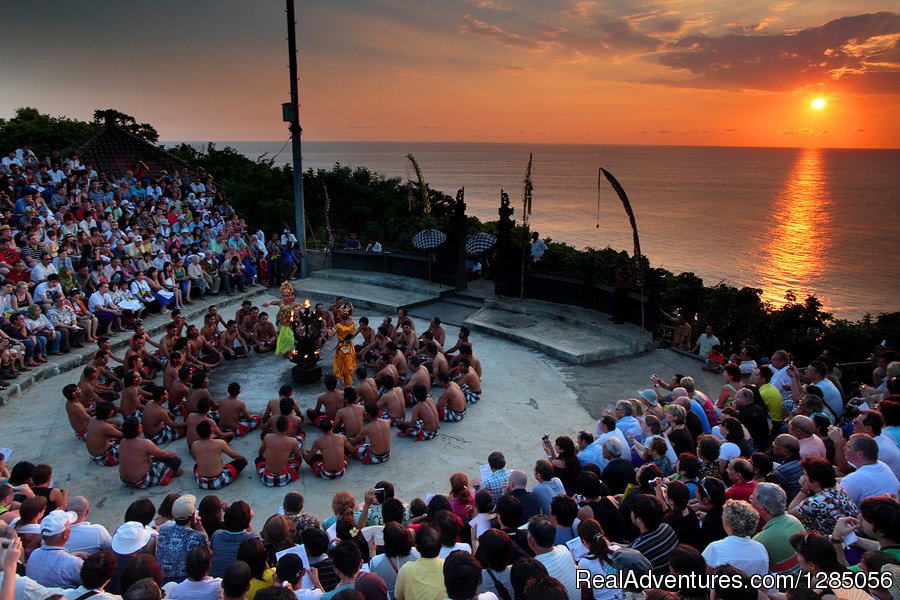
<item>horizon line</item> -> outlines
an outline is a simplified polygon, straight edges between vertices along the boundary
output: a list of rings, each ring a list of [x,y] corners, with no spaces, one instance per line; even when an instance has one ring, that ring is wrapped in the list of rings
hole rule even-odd
[[[341,140],[307,139],[302,141],[317,143],[347,143],[412,144],[453,144],[498,145],[571,146],[656,147],[681,148],[730,148],[753,149],[793,149],[804,150],[808,149],[829,150],[888,150],[895,151],[900,150],[900,146],[894,147],[870,146],[790,146],[755,145],[674,144],[609,143],[577,142],[527,142],[477,141],[452,140]],[[206,140],[160,140],[156,143],[166,145],[172,144],[243,143],[281,143],[283,140],[271,139],[208,139]]]

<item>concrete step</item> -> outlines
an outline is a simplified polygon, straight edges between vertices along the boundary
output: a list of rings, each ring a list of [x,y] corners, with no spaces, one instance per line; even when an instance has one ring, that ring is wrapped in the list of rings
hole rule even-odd
[[[623,341],[600,334],[566,322],[537,316],[520,314],[491,308],[484,308],[468,318],[464,323],[474,331],[486,333],[537,349],[546,354],[571,364],[584,364],[636,354],[636,350]]]
[[[448,303],[471,308],[477,310],[483,307],[484,303],[483,299],[479,299],[458,295],[456,292],[451,294],[442,296],[441,301]]]
[[[564,322],[599,333],[606,336],[622,341],[633,347],[638,352],[643,352],[654,347],[652,333],[629,323],[617,324],[609,320],[609,315],[596,311],[589,310],[574,306],[527,299],[523,301],[506,299],[500,300],[495,297],[485,301],[484,307],[499,310],[544,317],[553,320]]]
[[[435,316],[439,317],[442,323],[450,325],[459,326],[463,325],[468,318],[480,309],[477,307],[473,307],[447,301],[443,299],[414,306],[408,310],[411,316],[429,320]]]
[[[86,364],[90,361],[97,349],[96,344],[91,344],[79,349],[73,349],[70,354],[50,357],[48,362],[28,372],[24,373],[14,380],[10,381],[10,387],[0,392],[0,405],[26,392],[30,388],[42,381],[80,367]],[[248,289],[244,292],[229,297],[223,292],[218,296],[209,295],[205,300],[196,299],[193,304],[182,310],[182,314],[189,322],[203,315],[209,306],[216,305],[221,310],[227,307],[238,307],[243,300],[255,298],[263,294],[275,295],[278,291],[273,288],[258,287]],[[170,319],[168,315],[154,315],[142,321],[149,336],[158,340]],[[111,339],[111,349],[121,355],[128,344],[130,333],[121,333]]]
[[[433,293],[413,291],[397,288],[387,288],[383,286],[348,279],[336,278],[319,278],[314,276],[307,279],[293,282],[298,298],[308,298],[312,301],[317,300],[328,305],[338,296],[342,296],[346,300],[352,302],[355,307],[366,308],[387,314],[394,314],[398,307],[427,302],[437,298],[439,293]]]
[[[607,315],[572,306],[529,300],[522,301],[494,298],[486,299],[483,308],[466,319],[465,324],[474,330],[488,333],[538,349],[547,354],[573,364],[583,364],[638,354],[654,348],[651,334],[634,325],[620,325],[610,322]]]
[[[440,293],[451,291],[450,287],[435,283],[429,283],[420,279],[389,274],[354,270],[338,269],[327,269],[312,272],[309,279],[369,285],[387,289],[409,291],[437,297]]]

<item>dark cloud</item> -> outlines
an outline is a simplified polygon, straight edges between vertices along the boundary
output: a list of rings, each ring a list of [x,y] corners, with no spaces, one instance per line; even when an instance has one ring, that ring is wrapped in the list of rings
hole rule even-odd
[[[826,83],[831,88],[845,88],[849,91],[865,93],[900,93],[900,15],[888,12],[842,17],[822,25],[793,32],[763,35],[731,34],[720,37],[689,35],[667,46],[659,56],[660,64],[687,72],[688,78],[656,82],[674,86],[725,89],[754,89],[772,91],[784,91]]]

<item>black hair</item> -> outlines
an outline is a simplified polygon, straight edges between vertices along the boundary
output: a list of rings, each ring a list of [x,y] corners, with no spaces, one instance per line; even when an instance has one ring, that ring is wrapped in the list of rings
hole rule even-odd
[[[342,541],[335,546],[330,552],[330,556],[334,564],[335,570],[349,577],[354,575],[360,570],[362,563],[362,554],[357,543],[350,541]]]
[[[153,502],[148,498],[141,498],[131,503],[126,510],[124,517],[124,522],[135,521],[140,523],[146,526],[150,524],[157,512]]]
[[[512,543],[508,534],[497,529],[487,529],[478,539],[478,545],[475,556],[482,565],[495,571],[500,572],[504,571],[510,564],[512,557]]]
[[[447,594],[448,600],[468,600],[475,597],[482,582],[482,567],[478,560],[467,551],[459,550],[450,553],[444,562],[443,567],[444,582]]]
[[[554,516],[558,525],[564,527],[571,527],[577,517],[579,507],[573,498],[564,494],[559,494],[552,499],[550,505],[550,511],[552,516]]]
[[[250,587],[250,581],[253,577],[250,572],[250,567],[241,559],[230,564],[222,576],[222,590],[226,596],[233,598],[241,597]]]
[[[208,420],[203,420],[196,424],[195,430],[198,435],[200,439],[210,439],[212,432],[212,428]]]
[[[125,417],[122,427],[122,431],[124,439],[133,439],[137,438],[140,432],[140,422],[133,416]]]
[[[655,531],[660,525],[662,519],[663,513],[662,507],[657,499],[653,496],[645,494],[637,494],[633,499],[631,505],[632,515],[636,518],[640,518],[648,531]]]
[[[319,556],[323,554],[327,551],[330,540],[328,534],[322,529],[314,527],[309,527],[304,529],[301,535],[302,542],[306,549],[308,556]]]
[[[527,556],[518,559],[512,566],[510,572],[510,582],[513,589],[513,595],[517,600],[525,598],[524,591],[527,583],[535,577],[547,574],[546,567],[533,557]]]
[[[241,385],[237,382],[230,382],[227,388],[227,392],[229,396],[237,396],[241,391]]]
[[[440,510],[432,517],[431,522],[440,529],[441,538],[441,542],[444,547],[452,547],[456,542],[460,529],[459,523],[454,513],[446,510]]]
[[[556,535],[556,527],[552,521],[547,517],[538,515],[530,518],[527,529],[528,534],[534,541],[537,546],[541,548],[553,548]]]
[[[185,567],[188,577],[195,581],[200,581],[208,574],[211,563],[211,551],[206,545],[193,547],[187,554]]]
[[[421,525],[416,533],[415,540],[416,549],[418,550],[422,558],[436,558],[439,554],[441,547],[441,534],[437,527],[427,522]]]
[[[863,519],[871,523],[875,532],[895,543],[900,543],[900,504],[893,496],[887,495],[865,498],[859,505]]]
[[[401,500],[394,498],[386,498],[381,504],[382,519],[386,525],[391,522],[402,523],[405,512],[405,508]]]
[[[91,555],[84,560],[81,567],[80,574],[81,581],[85,588],[90,589],[101,588],[113,578],[117,569],[117,563],[115,554],[107,550],[102,550]]]
[[[389,522],[385,524],[383,531],[384,549],[385,555],[389,557],[404,557],[409,555],[413,546],[413,541],[406,527],[397,522]]]
[[[518,527],[522,521],[523,511],[523,505],[519,499],[509,494],[505,494],[498,499],[495,504],[495,512],[506,527]]]

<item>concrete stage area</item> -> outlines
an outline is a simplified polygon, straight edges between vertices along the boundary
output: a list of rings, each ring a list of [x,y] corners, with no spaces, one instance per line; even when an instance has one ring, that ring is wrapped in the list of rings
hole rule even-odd
[[[382,478],[394,482],[398,496],[408,501],[431,492],[447,493],[450,473],[462,470],[474,478],[492,450],[504,451],[509,467],[525,469],[531,487],[534,461],[543,458],[541,435],[574,435],[581,429],[593,430],[595,420],[609,403],[633,395],[650,384],[651,372],[668,378],[675,371],[695,376],[701,390],[718,395],[722,378],[701,372],[699,361],[660,349],[636,356],[589,365],[569,364],[523,344],[474,331],[471,338],[485,370],[481,403],[469,407],[466,418],[458,423],[443,423],[436,439],[417,443],[395,436],[390,461],[366,467],[353,460],[343,478],[331,482],[314,478],[305,465],[300,481],[283,488],[264,488],[250,466],[234,484],[216,493],[226,501],[245,499],[255,511],[254,528],[261,528],[266,518],[277,511],[285,492],[296,489],[306,496],[306,511],[321,518],[329,517],[332,494],[348,489],[361,503],[364,491]],[[12,448],[11,465],[20,460],[52,464],[54,485],[88,497],[92,506],[91,520],[112,528],[121,523],[127,505],[144,495],[158,504],[169,492],[190,493],[203,497],[190,473],[193,463],[183,439],[163,446],[183,457],[185,474],[168,486],[141,492],[123,487],[116,468],[99,467],[91,462],[83,443],[76,440],[66,417],[61,387],[79,380],[80,367],[40,381],[20,395],[11,395],[0,409],[0,447]],[[229,363],[211,375],[211,390],[216,397],[223,396],[229,381],[239,381],[244,389],[242,396],[252,411],[262,412],[267,401],[276,397],[279,386],[291,382],[289,362],[269,354]],[[322,383],[294,388],[301,408],[310,408],[323,390]],[[231,444],[252,462],[259,447],[259,435],[254,433]],[[354,281],[346,280],[338,288],[345,297],[357,299],[362,295]],[[329,373],[335,344],[332,340],[323,348],[321,366]],[[360,307],[354,317],[368,316],[374,326],[386,312]],[[223,318],[233,318],[237,305],[222,307]],[[458,329],[447,325],[448,347],[456,337]],[[425,329],[428,320],[415,317],[417,332]],[[310,300],[331,301],[330,297],[313,293]],[[254,298],[256,304],[277,292],[266,289],[267,295]],[[388,304],[392,289],[384,289],[384,302]],[[307,427],[310,443],[318,434]],[[154,317],[147,324],[162,323],[162,317]]]

